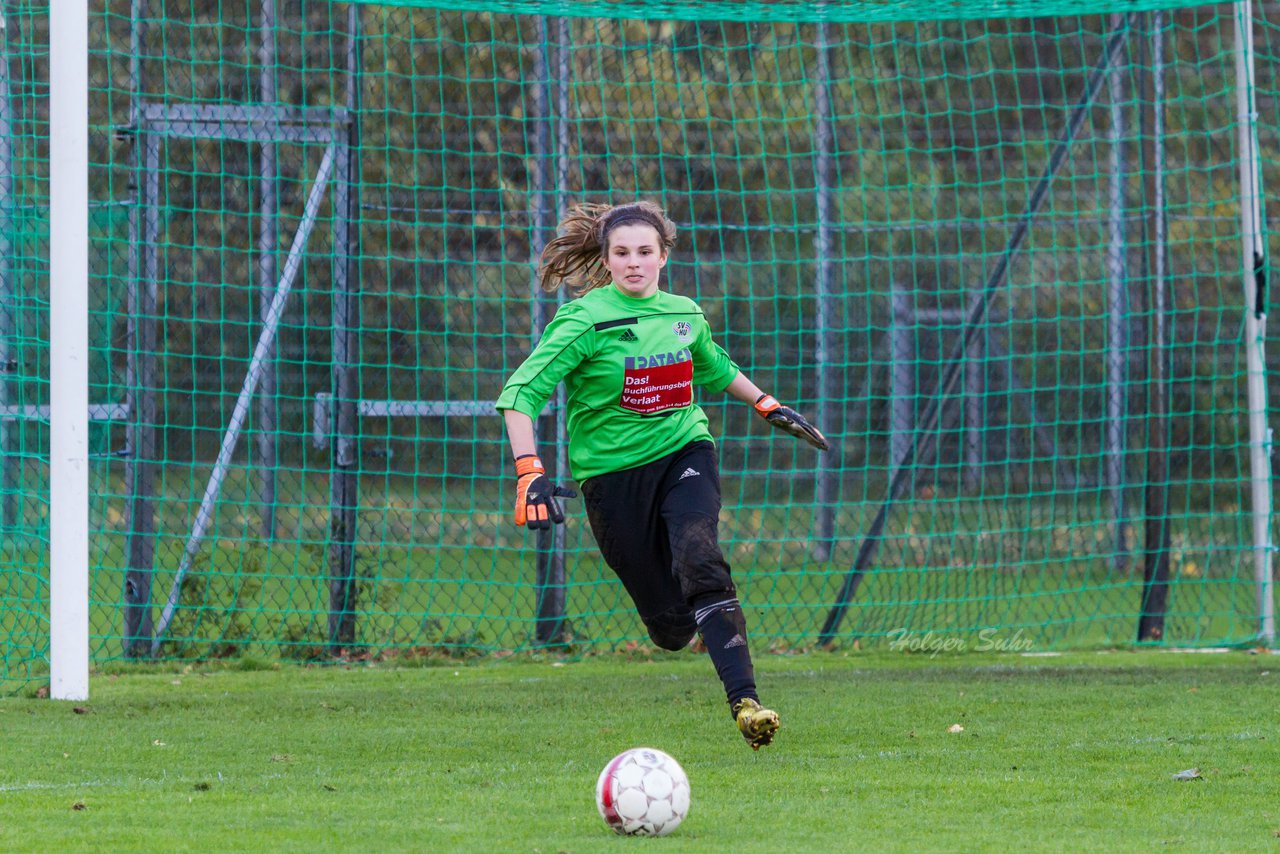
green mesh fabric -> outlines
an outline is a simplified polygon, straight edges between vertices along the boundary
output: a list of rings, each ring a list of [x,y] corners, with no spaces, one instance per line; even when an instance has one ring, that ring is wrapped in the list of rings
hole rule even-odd
[[[533,263],[568,204],[650,198],[664,205],[681,228],[666,284],[700,302],[723,345],[758,384],[818,422],[835,446],[824,456],[770,429],[745,406],[704,395],[723,461],[723,541],[760,651],[907,644],[924,635],[1042,650],[1134,642],[1144,611],[1169,645],[1251,644],[1260,636],[1251,513],[1244,305],[1255,262],[1242,255],[1241,149],[1232,6],[1155,3],[642,3],[229,4],[152,0],[135,18],[119,3],[91,10],[91,650],[94,661],[264,655],[298,659],[607,651],[647,642],[625,593],[601,561],[577,500],[557,537],[541,539],[511,525],[514,475],[494,399],[557,305],[534,294]],[[0,679],[22,681],[42,671],[48,646],[48,352],[48,9],[23,7],[4,30],[9,61],[0,200],[10,247],[0,274],[1,423]],[[1256,3],[1258,172],[1269,187],[1277,174],[1280,38],[1275,3]],[[563,440],[554,408],[540,419],[542,458],[563,471]]]

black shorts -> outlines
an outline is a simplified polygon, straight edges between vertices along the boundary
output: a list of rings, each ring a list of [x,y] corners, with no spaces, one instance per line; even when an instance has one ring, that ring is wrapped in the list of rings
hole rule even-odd
[[[716,449],[711,441],[695,441],[668,455],[642,466],[592,477],[581,484],[589,522],[604,559],[621,580],[652,635],[656,622],[668,622],[693,637],[692,602],[710,594],[721,594],[720,599],[736,596],[728,564],[719,545],[718,530],[721,496]]]

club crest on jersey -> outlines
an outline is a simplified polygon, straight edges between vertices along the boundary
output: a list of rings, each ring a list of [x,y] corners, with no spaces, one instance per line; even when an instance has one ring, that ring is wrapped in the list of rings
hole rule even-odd
[[[691,324],[686,321],[678,321],[673,324],[673,331],[675,335],[680,341],[684,342],[688,340],[692,330]]]

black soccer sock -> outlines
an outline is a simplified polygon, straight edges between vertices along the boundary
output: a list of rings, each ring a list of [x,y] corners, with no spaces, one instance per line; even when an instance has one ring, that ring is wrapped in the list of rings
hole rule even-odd
[[[736,598],[721,598],[723,593],[700,598],[694,604],[698,629],[724,688],[730,706],[744,698],[758,700],[752,662],[747,641],[746,621],[739,602]]]

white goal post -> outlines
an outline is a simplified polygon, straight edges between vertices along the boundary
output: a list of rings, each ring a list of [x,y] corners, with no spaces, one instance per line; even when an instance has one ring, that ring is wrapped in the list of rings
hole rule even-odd
[[[50,698],[65,700],[87,700],[89,688],[88,595],[88,355],[88,0],[52,0],[50,11],[50,203],[50,580]]]

